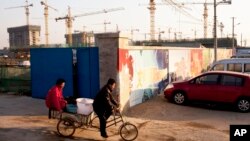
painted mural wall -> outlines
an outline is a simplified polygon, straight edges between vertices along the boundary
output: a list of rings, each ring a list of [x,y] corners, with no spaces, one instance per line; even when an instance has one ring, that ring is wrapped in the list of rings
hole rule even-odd
[[[118,70],[119,74],[120,88],[120,99],[123,101],[120,101],[122,105],[126,105],[130,107],[138,104],[150,99],[151,98],[156,95],[163,92],[168,83],[174,81],[185,80],[197,75],[206,70],[208,65],[212,63],[213,59],[213,49],[155,49],[151,49],[119,49]],[[231,52],[227,50],[218,50],[218,58],[230,58]]]
[[[164,89],[165,85],[161,83],[168,82],[168,50],[135,50],[119,49],[119,66],[120,92],[120,99],[129,99],[129,105],[132,106],[143,102],[151,98],[155,95],[159,93],[159,90]]]

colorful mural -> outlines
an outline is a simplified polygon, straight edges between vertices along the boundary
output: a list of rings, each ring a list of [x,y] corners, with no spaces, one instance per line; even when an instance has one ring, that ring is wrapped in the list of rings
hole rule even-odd
[[[208,71],[207,70],[209,66],[213,61],[214,60],[210,58],[213,58],[213,53],[210,53],[214,50],[208,49],[204,49],[202,50],[203,56],[203,61],[202,59],[203,64],[202,68],[203,68],[202,72]]]
[[[171,81],[176,81],[188,79],[190,76],[190,63],[191,65],[190,58],[190,50],[169,50],[169,66]]]
[[[133,50],[119,49],[119,64],[118,66],[120,82],[120,91],[123,92],[128,90],[124,90],[128,88],[129,88],[130,100],[130,106],[132,106],[151,98],[154,95],[158,93],[164,89],[166,85],[165,82],[168,82],[168,51],[166,50]]]
[[[119,57],[118,66],[120,86],[120,98],[124,103],[121,104],[126,105],[133,106],[143,102],[153,97],[153,96],[163,92],[168,83],[174,81],[185,80],[197,75],[206,70],[208,65],[213,61],[213,49],[149,49],[145,50],[133,49],[119,49]],[[228,55],[232,52],[225,50],[218,50],[218,54],[219,58],[229,58]]]
[[[190,67],[191,76],[196,76],[202,72],[203,70],[203,53],[201,49],[194,49],[192,50],[191,51],[191,57],[190,55],[191,61],[191,69]]]
[[[231,58],[232,54],[232,50],[230,49],[231,50],[227,49],[217,49],[217,54],[218,52],[217,56],[217,60],[219,60],[227,58]]]

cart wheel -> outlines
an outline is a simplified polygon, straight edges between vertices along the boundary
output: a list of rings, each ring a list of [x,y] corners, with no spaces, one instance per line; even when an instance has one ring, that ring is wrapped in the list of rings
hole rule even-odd
[[[99,129],[100,128],[100,124],[98,116],[95,116],[91,121],[90,123],[91,127]]]
[[[57,130],[60,135],[66,137],[70,137],[74,134],[75,130],[74,121],[70,120],[72,119],[65,118],[60,120],[59,121],[57,125]]]
[[[122,125],[121,124],[120,130],[119,132],[122,139],[126,141],[132,141],[136,139],[138,135],[138,130],[136,126],[130,123],[127,122],[125,123]]]

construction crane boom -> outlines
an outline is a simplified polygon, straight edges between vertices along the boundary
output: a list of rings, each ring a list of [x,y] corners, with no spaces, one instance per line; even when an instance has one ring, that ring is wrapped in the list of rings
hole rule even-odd
[[[44,1],[46,2],[41,1],[41,5],[43,5],[56,11],[59,11],[57,9],[53,8],[53,7],[48,5],[47,2],[47,0]]]
[[[22,8],[24,7],[25,9],[26,5],[24,6],[19,6],[13,7],[3,8],[5,9],[9,9]],[[27,5],[30,7],[34,5],[32,4]]]
[[[61,20],[65,20],[67,29],[68,38],[68,42],[71,47],[72,43],[72,23],[74,19],[80,17],[93,15],[98,14],[112,12],[121,10],[125,10],[124,9],[123,7],[108,9],[106,9],[99,11],[86,13],[78,15],[72,16],[71,13],[70,7],[68,7],[68,14],[66,16],[62,17],[55,18],[56,21]],[[108,24],[110,23],[105,23]]]
[[[32,7],[33,5],[34,4],[30,4],[29,5],[28,0],[24,1],[26,2],[26,5],[22,6],[10,7],[4,9],[10,9],[19,8],[23,8],[24,7],[25,8],[26,20],[26,24],[29,25],[29,13],[30,15],[29,11],[29,7]]]
[[[124,10],[126,10],[122,7],[118,8],[114,8],[105,10],[107,9],[104,9],[99,11],[86,13],[78,15],[73,16],[73,18],[81,17],[84,16],[88,16],[98,14],[111,12],[115,11]]]
[[[47,2],[47,0],[39,2],[42,4],[40,5],[44,5],[44,11],[45,25],[45,43],[46,47],[48,47],[49,41],[49,35],[48,24],[48,20],[49,10],[48,12],[49,8],[50,8],[56,11],[58,10],[54,8],[53,7],[48,5]]]

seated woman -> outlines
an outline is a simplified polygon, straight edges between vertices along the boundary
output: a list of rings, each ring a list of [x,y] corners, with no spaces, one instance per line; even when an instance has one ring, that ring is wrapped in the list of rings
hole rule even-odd
[[[64,98],[63,95],[63,89],[65,85],[65,80],[63,79],[58,79],[55,86],[54,86],[49,90],[47,95],[46,98],[46,105],[49,109],[49,120],[51,117],[51,110],[55,110],[61,112],[63,111],[66,106],[67,102]]]

